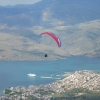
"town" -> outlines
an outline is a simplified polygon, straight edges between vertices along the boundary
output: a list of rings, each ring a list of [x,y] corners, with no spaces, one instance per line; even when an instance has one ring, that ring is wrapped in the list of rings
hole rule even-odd
[[[49,99],[55,96],[61,94],[59,93],[63,93],[69,90],[75,89],[76,88],[80,88],[87,89],[91,91],[100,91],[100,73],[98,72],[93,71],[89,70],[80,70],[82,71],[77,71],[70,73],[66,73],[62,79],[58,80],[57,81],[50,84],[43,85],[43,84],[37,86],[31,85],[27,87],[22,86],[12,87],[8,88],[4,90],[4,94],[2,96],[1,94],[0,100],[51,100]],[[30,98],[34,98],[35,99],[30,99]]]

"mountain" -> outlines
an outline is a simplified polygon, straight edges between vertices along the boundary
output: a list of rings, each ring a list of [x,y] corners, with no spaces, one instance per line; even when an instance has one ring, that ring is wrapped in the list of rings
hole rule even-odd
[[[64,58],[69,55],[85,55],[97,57],[100,57],[100,45],[99,47],[100,41],[100,33],[99,35],[100,29],[100,0],[86,0],[82,1],[78,0],[42,0],[39,2],[34,4],[28,5],[4,6],[6,7],[0,6],[0,59],[17,60],[25,60],[30,59],[28,60],[39,59],[53,59]],[[58,48],[56,44],[51,38],[47,36],[44,36],[40,39],[39,34],[44,31],[50,31],[54,33],[60,37],[62,43],[62,47]],[[50,54],[48,58],[44,58],[44,56],[45,52],[46,53]]]
[[[27,26],[31,27],[30,26],[42,25],[46,27],[54,27],[56,22],[56,25],[71,25],[76,24],[81,22],[85,22],[93,20],[98,19],[100,18],[100,9],[99,4],[100,6],[100,1],[98,0],[87,0],[83,1],[77,0],[43,0],[38,3],[31,5],[18,5],[14,6],[0,7],[0,23],[5,24],[5,23],[10,26],[17,26],[15,25],[27,27]]]

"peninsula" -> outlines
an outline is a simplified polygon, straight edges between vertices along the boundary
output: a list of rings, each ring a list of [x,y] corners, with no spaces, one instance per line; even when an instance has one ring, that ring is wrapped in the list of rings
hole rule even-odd
[[[11,87],[4,90],[4,94],[1,96],[1,100],[62,100],[64,99],[62,98],[67,98],[63,100],[76,100],[78,99],[76,98],[82,98],[78,100],[87,100],[89,100],[86,98],[95,98],[93,99],[88,99],[91,100],[99,100],[100,98],[100,73],[98,72],[87,70],[79,70],[81,71],[77,71],[70,73],[66,73],[64,77],[64,78],[61,79],[56,81],[57,82],[54,82],[50,84],[43,85],[43,84],[37,86],[31,85],[27,87],[21,86],[15,87]],[[86,99],[83,99],[84,98]]]

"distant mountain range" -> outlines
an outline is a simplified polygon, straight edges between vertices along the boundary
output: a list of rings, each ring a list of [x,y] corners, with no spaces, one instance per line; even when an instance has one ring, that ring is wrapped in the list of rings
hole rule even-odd
[[[98,0],[86,0],[82,1],[78,0],[43,0],[35,4],[31,5],[20,5],[12,6],[0,7],[0,23],[9,25],[10,26],[16,26],[16,25],[25,27],[29,26],[28,27],[32,26],[41,25],[45,27],[52,27],[60,25],[71,25],[75,24],[89,21],[99,19],[100,17],[100,1]]]
[[[69,55],[86,55],[98,57],[100,56],[100,27],[100,0],[49,0],[42,0],[39,2],[34,4],[28,5],[4,6],[6,7],[0,6],[0,58],[3,59],[19,60],[36,59],[46,59],[42,57],[45,53],[49,53],[49,58],[52,59],[64,58]],[[62,43],[62,47],[60,48],[57,47],[55,42],[50,38],[48,36],[44,36],[41,38],[39,38],[39,34],[44,31],[50,31],[58,35],[61,39]]]

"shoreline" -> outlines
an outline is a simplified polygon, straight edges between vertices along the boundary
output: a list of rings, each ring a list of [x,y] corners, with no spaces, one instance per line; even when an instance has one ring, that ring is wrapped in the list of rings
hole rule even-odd
[[[36,93],[40,93],[39,90],[43,89],[45,91],[49,91],[49,90],[53,92],[54,93],[64,93],[65,91],[65,89],[70,90],[74,89],[75,88],[82,88],[86,89],[85,88],[91,91],[96,91],[100,88],[99,83],[100,85],[100,72],[99,74],[92,70],[79,70],[81,71],[76,71],[72,73],[68,74],[70,73],[68,73],[63,76],[67,76],[66,77],[61,79],[49,84],[44,84],[46,85],[41,84],[36,86],[32,85],[29,85],[27,88],[24,86],[11,87],[4,90],[4,94],[0,97],[2,98],[6,98],[8,96],[6,95],[10,96],[9,93],[11,93],[12,95],[12,93],[18,96],[20,95],[15,93],[19,92],[17,91],[22,92],[22,94],[26,93],[26,91],[32,94],[26,95],[29,96],[33,94],[33,93],[35,94],[35,91]],[[45,96],[50,97],[48,96],[53,97],[51,96],[53,95],[49,94]],[[36,96],[38,99],[39,95],[33,95]],[[45,95],[42,95],[42,97],[43,99]],[[8,93],[7,95],[6,92]],[[6,91],[10,91],[8,92]],[[36,92],[37,90],[38,92]]]

